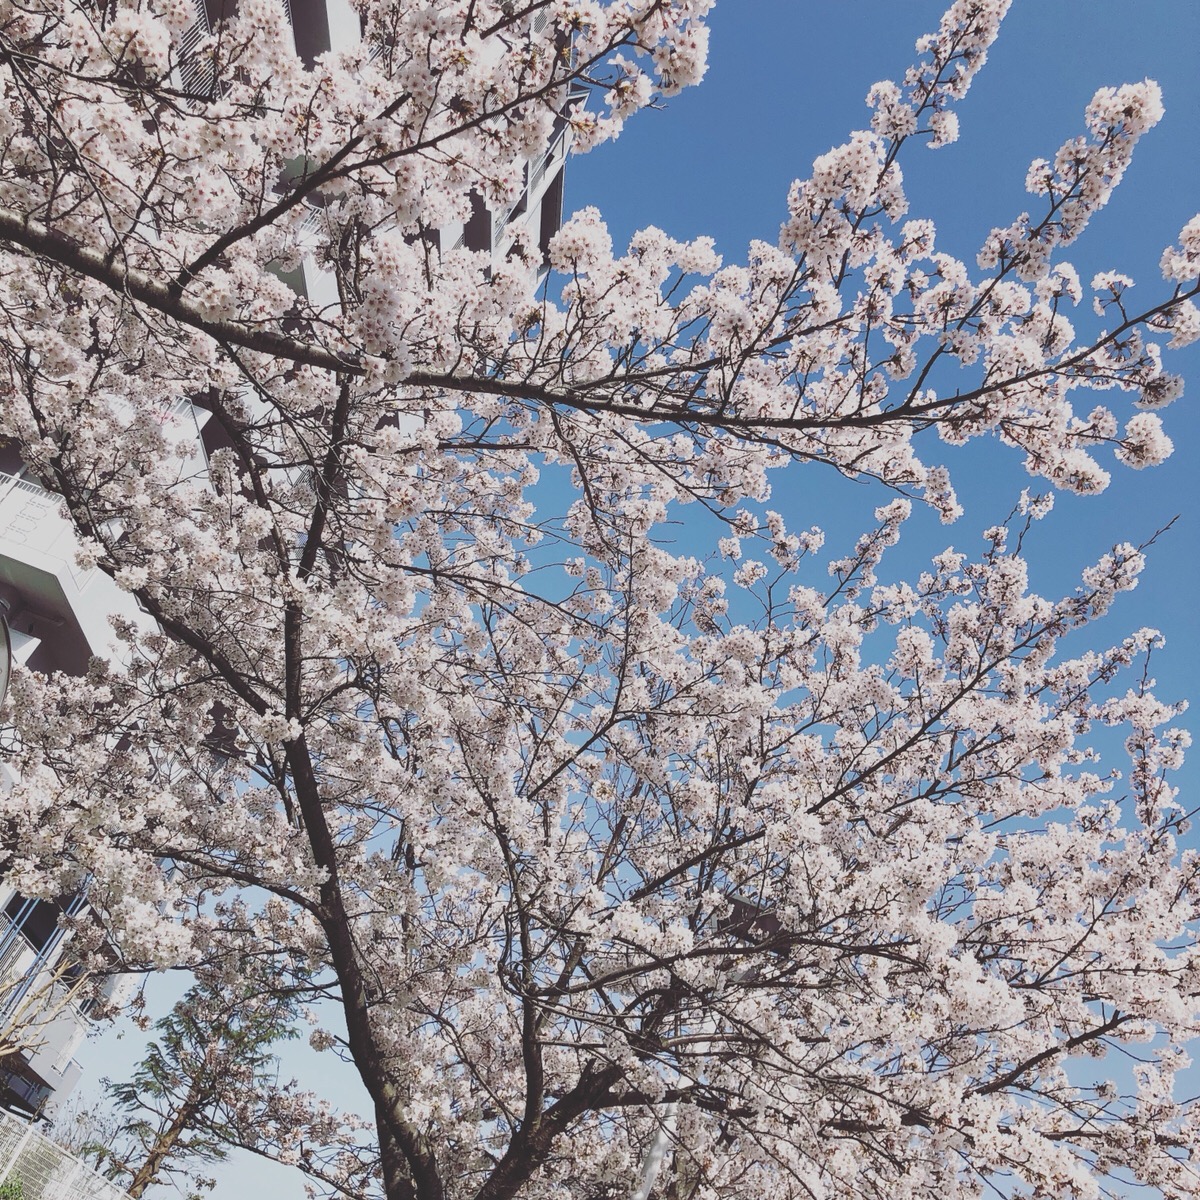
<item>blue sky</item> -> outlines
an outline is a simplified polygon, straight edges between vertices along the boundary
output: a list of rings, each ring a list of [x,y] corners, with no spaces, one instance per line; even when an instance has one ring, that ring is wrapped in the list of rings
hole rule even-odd
[[[709,73],[703,84],[630,123],[620,139],[568,164],[566,209],[595,205],[603,212],[619,247],[641,226],[655,224],[676,238],[713,235],[726,262],[742,261],[750,239],[776,240],[790,181],[807,175],[812,160],[868,122],[865,93],[880,78],[901,79],[919,35],[934,28],[945,6],[940,0],[852,0],[722,0],[715,8]],[[1200,206],[1200,5],[1191,0],[1015,0],[998,42],[959,111],[962,135],[958,143],[938,151],[913,145],[902,162],[912,217],[931,217],[938,227],[939,247],[973,264],[987,231],[1035,205],[1023,188],[1028,164],[1083,130],[1083,109],[1098,88],[1152,77],[1162,85],[1167,116],[1140,144],[1122,186],[1082,239],[1066,252],[1086,284],[1099,269],[1123,270],[1137,281],[1131,302],[1147,308],[1166,292],[1158,267],[1159,254]],[[1186,396],[1163,414],[1177,453],[1163,467],[1135,473],[1114,463],[1112,486],[1100,497],[1061,496],[1030,547],[1033,588],[1050,593],[1073,588],[1080,569],[1117,541],[1141,542],[1177,515],[1181,518],[1156,549],[1138,590],[1121,601],[1095,637],[1116,640],[1129,630],[1150,624],[1168,635],[1169,654],[1159,656],[1155,670],[1164,699],[1193,695],[1200,662],[1193,624],[1200,569],[1196,456],[1200,449],[1200,344],[1168,356],[1167,367],[1194,380]],[[1022,488],[1045,489],[1025,474],[1017,453],[990,442],[954,454],[928,437],[921,447],[926,461],[949,464],[967,513],[948,529],[927,513],[914,515],[897,559],[908,573],[949,544],[971,554],[983,547],[978,534],[1007,515]],[[836,553],[870,522],[870,510],[886,498],[878,487],[847,485],[825,471],[801,467],[775,480],[776,507],[786,498],[791,522],[826,526]],[[1120,396],[1096,396],[1126,416]],[[1085,329],[1086,303],[1071,316]]]
[[[812,159],[867,123],[864,96],[874,81],[902,76],[918,35],[934,27],[944,5],[938,0],[721,0],[714,14],[711,68],[706,83],[632,122],[618,141],[568,164],[567,211],[595,204],[606,216],[619,245],[636,229],[652,223],[681,238],[710,233],[729,262],[741,260],[750,238],[776,239],[790,180],[806,175]],[[986,233],[1030,206],[1022,185],[1028,164],[1082,129],[1082,111],[1097,87],[1153,77],[1163,85],[1167,116],[1139,147],[1133,166],[1110,205],[1070,254],[1086,283],[1097,269],[1121,269],[1139,281],[1134,295],[1147,306],[1164,291],[1156,266],[1162,249],[1200,208],[1200,4],[1193,0],[1016,0],[996,48],[960,111],[961,142],[937,153],[916,147],[904,163],[912,216],[930,217],[938,225],[941,247],[971,262]],[[1033,545],[1033,586],[1049,591],[1072,587],[1080,567],[1119,540],[1140,541],[1179,513],[1183,518],[1157,548],[1139,589],[1116,606],[1101,632],[1110,641],[1141,625],[1159,626],[1170,640],[1156,672],[1164,699],[1194,696],[1200,665],[1193,624],[1198,584],[1197,454],[1200,449],[1200,345],[1172,356],[1167,366],[1190,377],[1192,391],[1164,414],[1177,454],[1165,466],[1146,472],[1117,470],[1108,493],[1089,499],[1062,497]],[[1003,518],[1022,488],[1031,485],[1015,453],[992,444],[959,460],[957,482],[967,514],[948,529],[921,515],[912,521],[904,560],[915,565],[950,543],[969,553],[980,549],[979,531]],[[864,527],[885,493],[802,467],[776,482],[797,524],[818,523],[847,540]],[[303,1185],[291,1171],[240,1159],[218,1170],[217,1198],[235,1200],[259,1190],[280,1200],[302,1200]],[[144,1039],[112,1029],[80,1051],[89,1092],[100,1075],[126,1076]],[[330,1062],[330,1097],[356,1103],[344,1070]],[[320,1087],[311,1060],[287,1066]],[[168,981],[155,984],[151,995],[165,1002],[176,989]],[[928,442],[924,454],[939,462],[941,446]]]

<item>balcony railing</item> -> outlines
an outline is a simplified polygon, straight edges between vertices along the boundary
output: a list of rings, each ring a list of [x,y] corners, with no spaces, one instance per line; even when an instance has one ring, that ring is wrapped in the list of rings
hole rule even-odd
[[[8,1023],[14,1020],[28,1020],[35,1025],[56,1014],[70,1010],[78,1021],[87,1022],[87,1009],[95,1005],[86,1003],[75,985],[77,970],[63,970],[68,961],[63,958],[64,932],[61,926],[55,927],[44,940],[35,941],[28,936],[23,926],[34,902],[26,901],[14,917],[7,912],[0,913],[0,1035]],[[65,909],[68,916],[77,913],[86,905],[83,895],[76,895]]]
[[[22,965],[22,959],[28,960],[29,955],[36,956],[37,952],[33,944],[20,931],[6,914],[0,914],[0,1015],[6,1010],[10,993],[16,990],[25,973],[26,967]]]

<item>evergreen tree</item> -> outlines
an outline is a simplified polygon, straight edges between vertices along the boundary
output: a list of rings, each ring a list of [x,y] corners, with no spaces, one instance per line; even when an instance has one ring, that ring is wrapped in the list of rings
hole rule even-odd
[[[104,1082],[121,1122],[114,1146],[89,1148],[108,1176],[125,1182],[131,1198],[141,1197],[150,1185],[173,1176],[188,1176],[197,1185],[206,1182],[191,1174],[194,1165],[224,1160],[228,1145],[243,1140],[247,1099],[272,1089],[277,1077],[276,1043],[293,1037],[294,1003],[285,997],[263,993],[253,985],[199,980],[155,1027],[157,1034],[127,1083]]]

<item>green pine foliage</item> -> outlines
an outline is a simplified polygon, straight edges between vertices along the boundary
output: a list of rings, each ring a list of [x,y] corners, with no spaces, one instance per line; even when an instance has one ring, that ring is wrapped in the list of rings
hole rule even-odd
[[[124,1184],[132,1197],[140,1197],[151,1183],[185,1175],[194,1183],[209,1183],[194,1176],[194,1167],[224,1160],[228,1147],[244,1141],[248,1104],[275,1085],[278,1072],[277,1042],[294,1037],[295,1002],[242,982],[198,981],[155,1027],[156,1035],[128,1082],[104,1082],[120,1126],[117,1138],[112,1146],[90,1148],[104,1173]]]

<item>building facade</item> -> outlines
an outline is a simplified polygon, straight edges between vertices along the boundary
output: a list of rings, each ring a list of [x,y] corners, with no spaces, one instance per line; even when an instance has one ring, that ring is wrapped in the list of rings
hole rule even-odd
[[[115,638],[108,618],[116,614],[141,623],[149,622],[133,600],[99,570],[83,571],[75,564],[76,535],[59,498],[30,476],[21,463],[19,448],[12,442],[0,446],[0,599],[7,603],[13,663],[40,671],[82,676],[92,655],[111,653]],[[0,879],[0,1106],[28,1115],[51,1115],[71,1091],[81,1074],[74,1055],[85,1035],[96,996],[90,987],[82,1000],[82,978],[62,920],[84,916],[87,904],[81,894],[30,900]],[[11,768],[0,761],[0,787],[11,787],[14,781]],[[102,984],[111,997],[121,981],[115,977]]]

